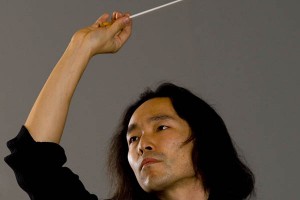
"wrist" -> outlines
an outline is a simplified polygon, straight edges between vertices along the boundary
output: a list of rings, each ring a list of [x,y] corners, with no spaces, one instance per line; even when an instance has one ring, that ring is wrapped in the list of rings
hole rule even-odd
[[[75,52],[79,52],[81,56],[87,57],[89,61],[93,56],[93,54],[90,47],[88,46],[82,37],[76,37],[76,33],[71,39],[71,40],[67,48],[67,50],[69,50]]]

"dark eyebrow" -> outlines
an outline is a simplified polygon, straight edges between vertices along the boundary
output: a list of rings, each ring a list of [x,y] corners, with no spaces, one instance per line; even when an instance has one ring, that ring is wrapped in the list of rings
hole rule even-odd
[[[173,117],[169,115],[164,114],[161,114],[153,116],[148,119],[149,122],[155,121],[168,120],[175,120],[174,117]]]
[[[175,120],[175,118],[169,115],[163,114],[159,114],[154,116],[153,116],[148,119],[147,121],[150,122],[156,121],[169,120]],[[127,135],[131,132],[137,128],[137,124],[133,123],[134,124],[129,125],[127,131]]]
[[[129,125],[127,131],[127,135],[138,127],[137,126],[134,122],[134,124]]]

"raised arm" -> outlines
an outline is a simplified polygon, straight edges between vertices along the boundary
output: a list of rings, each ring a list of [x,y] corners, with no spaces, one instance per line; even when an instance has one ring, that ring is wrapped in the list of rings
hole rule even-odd
[[[59,143],[62,135],[66,120],[71,100],[77,85],[88,64],[89,60],[96,54],[111,53],[115,53],[122,47],[129,37],[131,33],[131,21],[128,16],[118,12],[114,12],[112,18],[114,22],[111,26],[102,27],[101,24],[108,21],[110,17],[109,14],[104,14],[93,24],[76,32],[73,36],[66,50],[54,68],[42,89],[32,108],[32,109],[24,125],[29,131],[34,140],[40,142],[52,142]]]

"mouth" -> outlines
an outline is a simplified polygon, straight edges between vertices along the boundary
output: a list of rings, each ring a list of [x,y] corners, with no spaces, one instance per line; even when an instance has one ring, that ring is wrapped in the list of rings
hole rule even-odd
[[[154,158],[146,158],[144,159],[143,160],[140,166],[140,170],[144,169],[142,168],[148,166],[152,164],[154,164],[160,162],[162,162]]]

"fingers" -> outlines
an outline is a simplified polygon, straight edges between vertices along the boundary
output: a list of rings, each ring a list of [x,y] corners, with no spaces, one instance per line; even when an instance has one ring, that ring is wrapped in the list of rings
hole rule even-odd
[[[109,18],[109,14],[107,13],[105,13],[101,16],[100,16],[92,26],[98,28],[96,27],[100,27],[100,25],[104,23],[105,21],[106,23]]]
[[[127,23],[120,33],[118,35],[119,39],[123,42],[124,42],[130,37],[132,29],[132,25],[131,21],[129,17],[130,15],[128,14],[123,15],[129,19],[129,21],[124,23]]]
[[[92,27],[99,28],[97,27],[105,26],[109,26],[113,24],[116,20],[125,16],[125,15],[118,11],[114,11],[112,14],[110,22],[108,21],[109,17],[109,14],[106,13],[102,15],[102,16],[98,18],[94,24],[92,24]]]
[[[131,21],[128,14],[123,14],[120,12],[113,12],[111,18],[109,14],[104,14],[96,20],[96,22],[92,25],[93,29],[89,29],[90,41],[94,41],[92,42],[93,48],[92,46],[93,55],[100,53],[106,53],[111,52],[109,53],[117,52],[124,44],[131,35]],[[102,25],[106,23],[111,25]]]
[[[114,21],[124,16],[124,14],[120,13],[122,12],[116,11],[114,12],[113,13],[113,19],[111,20],[115,20]]]
[[[124,15],[120,12],[116,11],[115,10],[112,14],[110,22],[106,22],[106,25],[104,22],[104,26],[109,26],[113,24],[117,19],[123,16]]]
[[[131,27],[131,21],[128,14],[124,15],[120,13],[118,13],[115,15],[116,19],[115,22],[111,25],[110,30],[113,35],[115,35],[122,32],[121,31],[126,28]]]
[[[131,24],[131,19],[130,21],[129,15],[125,15],[120,18],[117,19],[111,26],[108,30],[110,31],[113,37],[112,40],[113,40],[117,51],[121,48],[130,36],[132,27]]]

